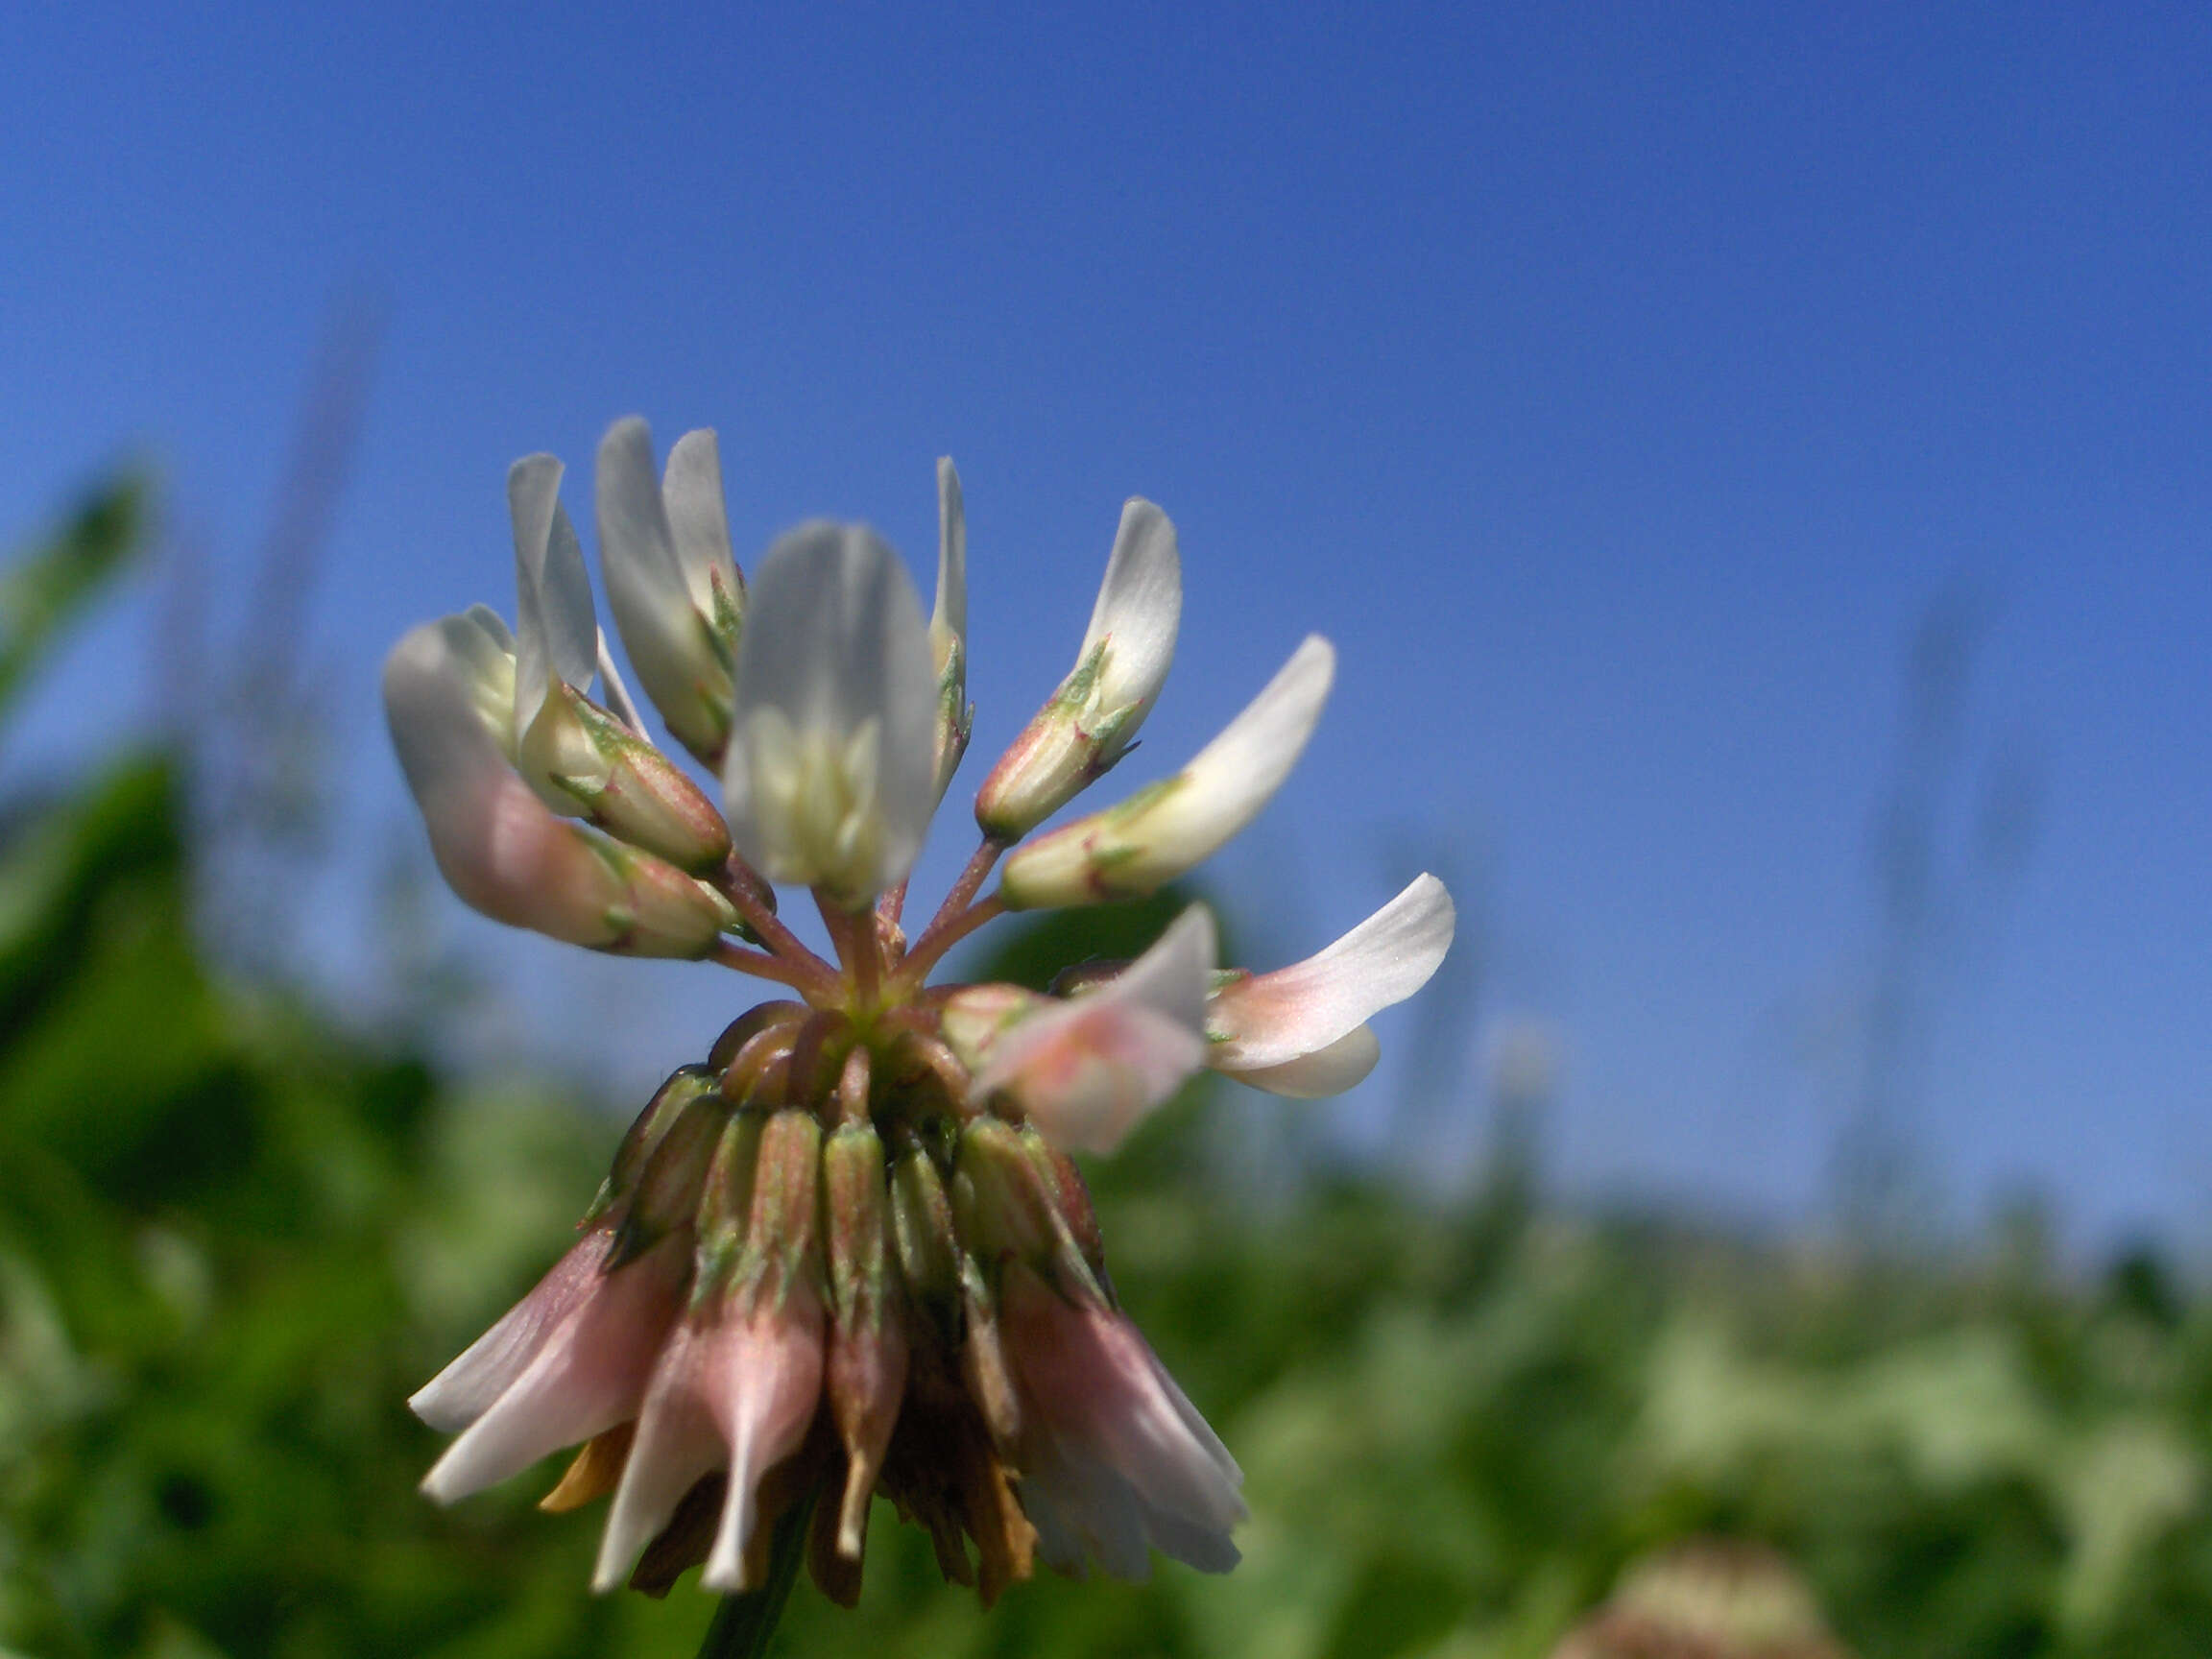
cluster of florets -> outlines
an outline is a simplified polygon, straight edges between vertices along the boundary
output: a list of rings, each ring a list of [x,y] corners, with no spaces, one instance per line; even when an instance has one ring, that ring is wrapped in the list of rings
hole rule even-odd
[[[906,875],[968,741],[964,520],[957,476],[940,461],[940,564],[930,618],[891,549],[865,528],[814,522],[778,540],[748,589],[733,559],[713,434],[680,439],[659,479],[641,421],[613,427],[598,453],[597,521],[608,600],[634,670],[670,735],[719,779],[721,806],[651,736],[605,645],[553,458],[527,457],[509,473],[519,596],[517,629],[481,607],[408,634],[386,663],[387,716],[441,869],[464,900],[493,918],[602,950],[709,959],[783,987],[665,1083],[624,1139],[576,1243],[529,1295],[413,1399],[421,1417],[458,1435],[423,1484],[449,1502],[581,1444],[544,1507],[563,1510],[612,1493],[595,1582],[661,1591],[691,1564],[719,1591],[757,1586],[776,1518],[814,1504],[808,1561],[828,1594],[856,1597],[870,1499],[879,1491],[930,1531],[945,1574],[992,1597],[1033,1563],[1142,1576],[1153,1548],[1207,1571],[1234,1565],[1239,1471],[1118,1305],[1074,1151],[1105,1152],[1202,1067],[1294,1096],[1340,1092],[1376,1063],[1369,1016],[1420,987],[1450,945],[1452,903],[1429,876],[1312,959],[1265,974],[1217,970],[1212,917],[1192,905],[1133,964],[1082,964],[1045,996],[1009,985],[931,985],[928,975],[955,943],[1003,912],[1149,895],[1210,854],[1255,815],[1296,761],[1327,698],[1334,654],[1310,637],[1247,709],[1181,770],[1108,809],[1026,838],[1125,754],[1167,673],[1180,617],[1180,566],[1173,525],[1149,502],[1128,502],[1075,667],[986,778],[974,806],[982,841],[930,922],[910,941],[902,925]],[[776,884],[810,889],[831,953],[810,950],[778,915]]]

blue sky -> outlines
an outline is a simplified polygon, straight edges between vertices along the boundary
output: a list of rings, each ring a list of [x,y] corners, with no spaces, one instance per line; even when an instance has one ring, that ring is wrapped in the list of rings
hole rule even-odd
[[[1234,711],[1310,627],[1341,647],[1339,690],[1304,768],[1221,876],[1271,957],[1318,948],[1432,856],[1455,864],[1480,939],[1480,998],[1447,1049],[1479,1058],[1498,1022],[1543,1021],[1564,1056],[1547,1147],[1562,1184],[1789,1216],[1819,1200],[1878,929],[1868,828],[1894,772],[1907,640],[1940,594],[1967,591],[1983,617],[1940,847],[1959,865],[1982,780],[2024,770],[2042,804],[2020,877],[1972,910],[1934,996],[1925,1081],[1908,1129],[1960,1221],[2022,1186],[2051,1190],[2088,1239],[2149,1226],[2212,1242],[2212,15],[2196,7],[1134,7],[1046,17],[1028,8],[723,8],[710,21],[557,4],[533,8],[17,6],[0,20],[0,541],[29,534],[104,461],[138,450],[160,458],[172,527],[209,546],[210,609],[235,617],[324,320],[342,295],[376,294],[388,319],[366,424],[306,639],[343,784],[338,854],[361,871],[412,832],[374,703],[381,652],[412,621],[482,598],[510,607],[503,468],[541,447],[567,458],[580,518],[595,438],[619,414],[720,429],[740,548],[820,512],[876,521],[927,578],[934,455],[959,459],[970,507],[978,760],[1010,735],[1071,657],[1123,495],[1156,498],[1179,523],[1188,578],[1182,654],[1131,780],[1170,768]],[[452,926],[570,1029],[565,998],[599,998],[635,1028],[580,1057],[625,1089],[646,1087],[726,1017],[719,976],[547,966],[554,950],[455,916]],[[149,587],[65,661],[0,765],[25,776],[148,717],[161,606]],[[307,924],[326,961],[362,951],[358,880]],[[1402,1083],[1389,1070],[1327,1119],[1358,1140]]]

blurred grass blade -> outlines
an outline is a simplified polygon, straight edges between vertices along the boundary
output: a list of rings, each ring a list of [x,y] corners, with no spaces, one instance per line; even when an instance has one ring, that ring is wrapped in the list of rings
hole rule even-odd
[[[0,578],[0,720],[5,718],[13,701],[48,651],[75,618],[100,593],[142,546],[147,493],[144,479],[132,474],[99,487],[48,544],[16,561]]]

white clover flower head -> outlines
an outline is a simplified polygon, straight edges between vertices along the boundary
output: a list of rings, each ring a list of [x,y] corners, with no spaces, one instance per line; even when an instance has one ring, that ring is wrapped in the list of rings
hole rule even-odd
[[[1180,628],[1180,558],[1172,523],[1148,501],[1127,503],[1074,669],[989,774],[975,802],[982,841],[932,918],[910,938],[902,923],[907,875],[969,739],[966,523],[958,473],[940,461],[937,597],[926,620],[906,567],[872,530],[817,520],[776,539],[747,587],[733,561],[713,434],[680,439],[659,482],[642,421],[613,426],[597,457],[597,519],[610,605],[639,686],[680,746],[716,772],[721,805],[650,736],[599,632],[556,460],[530,456],[510,474],[519,603],[516,631],[481,607],[410,632],[386,663],[386,714],[439,865],[462,900],[495,919],[594,949],[705,957],[778,987],[661,1089],[623,1140],[577,1242],[531,1294],[413,1399],[424,1420],[457,1435],[423,1485],[451,1503],[567,1446],[582,1449],[543,1505],[556,1511],[612,1498],[593,1584],[663,1590],[691,1565],[718,1592],[761,1585],[778,1519],[816,1497],[810,1566],[828,1595],[856,1597],[869,1504],[881,1492],[931,1533],[946,1568],[992,1599],[1035,1564],[1142,1576],[1154,1550],[1209,1572],[1235,1564],[1240,1473],[1118,1306],[1074,1151],[1104,1154],[1203,1068],[1300,1096],[1349,1087],[1375,1063],[1372,1016],[1426,982],[1451,942],[1452,902],[1430,876],[1315,957],[1265,974],[1218,969],[1213,916],[1191,905],[1134,963],[1088,965],[1049,996],[1008,984],[931,984],[950,949],[1005,912],[1147,895],[1191,869],[1251,820],[1281,784],[1313,732],[1335,669],[1332,647],[1310,637],[1244,711],[1175,775],[1025,844],[1031,830],[1120,759],[1160,691]],[[809,890],[832,948],[818,955],[779,917],[777,884]]]

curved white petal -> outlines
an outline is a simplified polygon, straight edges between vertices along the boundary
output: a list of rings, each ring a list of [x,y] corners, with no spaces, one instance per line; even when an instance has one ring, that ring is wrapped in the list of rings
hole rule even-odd
[[[722,775],[733,836],[747,860],[773,879],[824,887],[847,905],[863,903],[905,875],[918,852],[934,804],[936,695],[927,634],[911,581],[892,549],[866,528],[817,521],[780,538],[759,567],[737,663],[737,718]]]
[[[1455,935],[1455,908],[1448,893],[1436,877],[1424,873],[1381,909],[1312,957],[1290,967],[1238,981],[1214,995],[1208,1012],[1208,1031],[1216,1041],[1210,1063],[1219,1070],[1248,1071],[1274,1066],[1323,1050],[1382,1010],[1415,994],[1443,961]]]
[[[704,617],[713,617],[718,601],[741,590],[729,528],[716,433],[710,429],[698,429],[683,434],[669,451],[662,486],[678,573],[695,610]]]
[[[1342,1094],[1363,1080],[1373,1070],[1380,1057],[1379,1042],[1369,1025],[1361,1024],[1321,1048],[1270,1066],[1246,1068],[1225,1065],[1211,1055],[1208,1063],[1241,1082],[1284,1097],[1303,1099],[1320,1098]]]
[[[517,461],[510,469],[508,483],[517,585],[516,742],[531,728],[556,683],[588,689],[596,665],[597,630],[588,573],[575,533],[557,496],[564,468],[554,456],[540,453]]]
[[[408,1399],[409,1407],[424,1422],[440,1431],[456,1432],[469,1427],[489,1408],[540,1352],[553,1332],[594,1290],[607,1251],[610,1231],[602,1226],[572,1246],[534,1288],[471,1345]]]
[[[941,638],[964,642],[967,630],[966,541],[963,495],[957,471],[950,457],[940,457],[937,463],[940,518],[940,556],[930,631],[933,641]]]
[[[388,726],[404,774],[422,816],[439,868],[459,898],[486,916],[574,944],[650,954],[699,955],[712,948],[722,928],[734,922],[718,897],[664,861],[612,843],[556,816],[516,769],[498,737],[506,706],[500,702],[498,674],[507,661],[480,621],[471,614],[421,625],[397,642],[386,661],[383,685]]]
[[[1074,1568],[1085,1550],[1117,1577],[1142,1578],[1148,1569],[1147,1545],[1206,1572],[1227,1571],[1239,1557],[1230,1532],[1246,1515],[1238,1467],[1126,1316],[1103,1307],[1072,1305],[1019,1262],[1007,1269],[1000,1313],[1005,1343],[1022,1399],[1022,1499],[1039,1531],[1048,1561]]]
[[[1250,822],[1286,779],[1310,739],[1334,680],[1334,651],[1325,638],[1310,635],[1264,689],[1180,772],[1116,805],[1059,829],[1011,854],[1001,879],[1001,898],[1017,909],[1145,896],[1205,859]]]
[[[1155,700],[1171,664],[1179,625],[1182,591],[1177,536],[1171,520],[1158,506],[1139,496],[1125,502],[1105,574],[1077,661],[1101,645],[1107,646],[1096,701],[1105,708],[1133,707],[1136,711],[1120,733],[1123,748]]]
[[[691,576],[699,575],[709,589],[727,549],[726,523],[717,536],[713,521],[720,517],[719,469],[710,438],[671,458],[672,480],[678,487],[685,547],[693,554],[688,570],[654,463],[649,428],[634,416],[613,425],[600,444],[596,466],[596,509],[603,572],[615,625],[642,687],[678,739],[703,758],[719,756],[730,721],[731,671],[710,622],[717,613],[696,600]],[[733,563],[728,577],[735,592]]]
[[[1180,564],[1174,526],[1158,507],[1138,497],[1125,503],[1106,573],[1074,666],[1051,697],[995,764],[976,796],[976,820],[987,835],[1011,843],[1025,834],[1118,762],[1131,745],[1155,701],[1172,661],[1181,606]]]
[[[1114,1150],[1137,1122],[1169,1096],[1208,1057],[1201,1022],[1215,954],[1215,928],[1206,908],[1193,904],[1125,972],[1099,988],[1032,1015],[998,1036],[983,1055],[975,1085],[983,1096],[1002,1090],[1014,1098],[1047,1141],[1062,1148],[1102,1153]]]
[[[445,1504],[506,1479],[552,1452],[587,1439],[635,1415],[663,1334],[676,1314],[680,1285],[688,1265],[690,1239],[673,1235],[639,1260],[596,1280],[590,1292],[566,1313],[517,1378],[448,1449],[422,1481],[423,1492]]]

